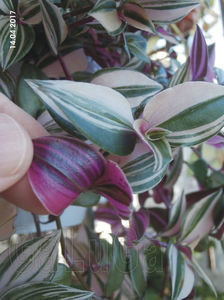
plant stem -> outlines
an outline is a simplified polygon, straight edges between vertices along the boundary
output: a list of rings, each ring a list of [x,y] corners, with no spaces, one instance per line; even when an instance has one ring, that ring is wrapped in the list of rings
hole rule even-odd
[[[63,58],[63,57],[59,51],[58,52],[58,58],[61,65],[63,69],[66,79],[69,80],[73,81],[73,79],[67,67]]]
[[[83,279],[78,268],[75,265],[69,255],[66,249],[65,242],[65,240],[62,227],[61,221],[59,216],[58,215],[55,219],[57,228],[59,230],[61,230],[61,235],[60,242],[62,251],[62,255],[63,255],[67,263],[70,268],[74,273],[79,281],[81,285],[85,290],[89,290],[89,288],[88,286]]]
[[[35,214],[32,214],[34,221],[36,229],[36,233],[37,237],[41,237],[42,235],[39,221],[39,217]]]

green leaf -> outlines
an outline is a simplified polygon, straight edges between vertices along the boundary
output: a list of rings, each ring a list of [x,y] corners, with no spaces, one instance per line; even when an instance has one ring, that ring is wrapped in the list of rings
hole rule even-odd
[[[95,205],[99,202],[100,198],[100,195],[90,191],[86,191],[88,192],[84,192],[79,195],[74,202],[73,205],[77,206],[90,207]]]
[[[117,237],[113,237],[113,254],[111,262],[109,274],[107,280],[105,287],[105,296],[108,297],[112,295],[114,291],[115,291],[120,288],[124,278],[126,267],[126,257],[123,249]]]
[[[116,2],[113,0],[98,0],[94,7],[93,8],[89,13],[89,15],[96,19],[108,32],[109,34],[113,35],[117,35],[121,33],[123,31],[124,27],[124,23],[120,20],[116,7]]]
[[[192,206],[190,210],[187,213],[184,219],[181,232],[181,241],[190,244],[194,242],[197,242],[209,233],[212,228],[214,224],[213,213],[215,206],[219,200],[222,195],[222,190],[220,190],[209,195],[209,196],[205,197]]]
[[[129,270],[133,287],[138,296],[140,297],[144,294],[146,287],[146,282],[145,277],[143,271],[143,267],[139,258],[139,252],[132,248],[130,248],[129,251]]]
[[[41,281],[46,279],[50,279],[54,273],[54,268],[57,260],[58,246],[59,241],[60,237],[60,232],[57,232],[50,235],[43,237],[34,239],[14,246],[4,251],[0,256],[0,290],[2,291],[7,288],[12,287],[25,282],[36,281]]]
[[[129,104],[123,96],[117,92],[107,87],[86,83],[57,80],[52,81],[28,80],[30,86],[41,99],[57,122],[64,123],[64,128],[77,128],[83,135],[108,152],[120,155],[126,155],[132,152],[136,142],[136,135],[132,128],[133,118]]]
[[[168,251],[169,264],[170,268],[172,285],[172,295],[171,300],[180,300],[186,298],[190,293],[194,285],[194,281],[195,279],[194,274],[191,269],[186,262],[183,256],[177,249],[175,245],[171,244],[170,244],[167,251]]]
[[[189,164],[189,166],[193,172],[196,179],[199,183],[200,185],[205,186],[206,184],[208,169],[207,163],[202,159],[198,159],[198,160],[191,164]]]
[[[18,105],[25,111],[31,115],[32,115],[35,119],[43,108],[43,105],[38,95],[35,93],[33,91],[25,81],[25,79],[46,79],[46,77],[35,65],[29,64],[24,63],[21,69],[21,71],[17,82],[16,95],[16,100]]]
[[[52,280],[54,283],[61,284],[65,285],[70,286],[72,282],[72,273],[70,269],[65,265],[61,263],[60,262],[57,266],[57,270]]]
[[[12,29],[10,27],[10,16],[0,16],[0,62],[3,70],[5,70],[23,58],[29,51],[32,47],[34,42],[35,34],[33,29],[30,25],[22,24],[15,24],[15,28],[12,28],[16,32],[11,33]],[[11,36],[15,37],[15,40],[9,37]]]
[[[76,299],[78,300],[91,299],[94,293],[90,291],[85,291],[58,284],[51,282],[41,282],[37,283],[27,283],[13,288],[7,291],[1,296],[1,300],[23,300],[27,299],[38,300],[55,300]]]
[[[138,59],[148,63],[150,63],[150,60],[146,53],[147,42],[145,38],[137,34],[127,33],[126,32],[125,37],[127,45],[128,48],[131,53],[132,54],[138,58]]]
[[[4,94],[10,99],[14,99],[15,89],[15,83],[14,79],[9,72],[5,71],[5,72],[0,71],[0,92]]]
[[[49,0],[40,0],[40,5],[42,17],[42,20],[47,40],[51,49],[55,56],[56,54],[57,56],[57,49],[60,44],[64,41],[67,35],[68,31],[67,26],[62,16],[58,7],[50,2]]]

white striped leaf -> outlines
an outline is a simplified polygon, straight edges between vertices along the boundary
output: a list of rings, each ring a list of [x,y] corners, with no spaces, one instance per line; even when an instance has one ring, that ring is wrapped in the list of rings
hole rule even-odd
[[[161,90],[163,88],[160,84],[141,73],[136,71],[114,68],[110,68],[112,69],[107,69],[101,70],[95,73],[93,78],[92,83],[96,84],[110,87],[121,93],[125,97],[126,97],[130,104],[132,108],[138,106],[145,99]]]
[[[187,213],[184,219],[182,226],[181,235],[180,239],[181,239],[183,243],[191,244],[194,246],[204,237],[209,233],[214,225],[213,214],[214,209],[219,200],[222,195],[222,191],[220,190],[209,195],[205,197],[192,206],[190,210]]]
[[[174,155],[174,160],[173,160],[171,169],[168,170],[166,178],[165,185],[168,189],[173,187],[173,186],[178,179],[181,173],[183,164],[183,153],[182,148],[178,148],[175,150],[177,150],[175,154]]]
[[[172,288],[172,293],[171,300],[179,300],[184,299],[189,295],[193,288],[194,284],[195,277],[193,272],[189,265],[187,263],[183,256],[173,244],[171,244],[168,248],[168,254],[170,270],[171,274]]]
[[[41,238],[37,238],[14,246],[4,251],[0,256],[0,291],[4,290],[7,288],[12,287],[25,282],[40,281],[51,278],[54,273],[54,268],[57,261],[58,244],[60,237],[60,232],[57,232]]]
[[[154,170],[155,159],[154,156],[143,143],[137,143],[134,151],[129,156],[125,157],[118,162],[122,169],[128,181],[131,186],[134,193],[141,193],[153,188],[160,182],[166,173],[168,166],[164,166],[161,170],[155,171]]]
[[[42,18],[42,16],[40,10],[40,6],[39,1],[33,0],[23,0],[19,2],[19,4],[18,8],[19,14],[23,21],[24,22],[27,24],[38,24],[41,22]]]
[[[130,2],[129,3],[125,3],[122,7],[122,14],[126,22],[130,25],[138,29],[152,33],[155,33],[155,28],[153,24],[148,16],[146,12],[139,4]]]
[[[169,87],[174,87],[176,85],[180,84],[184,82],[189,81],[190,77],[190,58],[188,57],[187,61],[183,64],[178,69],[174,74],[171,79],[169,83]]]
[[[166,136],[168,133],[167,131],[160,128],[152,128],[148,130],[145,130],[148,126],[147,122],[142,119],[139,119],[134,121],[133,127],[140,138],[148,147],[153,153],[155,158],[154,171],[162,169],[170,163],[172,159],[172,155],[170,146],[168,142],[167,141]]]
[[[147,13],[149,17],[154,23],[167,24],[171,23],[175,23],[180,20],[185,16],[192,10],[200,4],[200,0],[181,0],[183,1],[177,0],[141,0],[138,2],[142,5],[141,6],[145,8]]]
[[[56,80],[52,81],[28,80],[30,86],[39,96],[57,122],[63,123],[65,128],[70,131],[72,127],[78,129],[85,136],[99,146],[109,152],[118,155],[127,155],[133,151],[136,141],[136,135],[132,127],[133,119],[130,106],[127,100],[119,93],[110,88],[102,86],[87,83]]]
[[[151,128],[159,127],[170,132],[166,137],[171,146],[190,146],[198,144],[208,139],[219,132],[224,125],[224,87],[222,86],[210,83],[197,81],[199,82],[187,82],[165,90],[152,97],[146,106],[143,112],[143,119],[142,123],[145,122],[145,132]]]
[[[50,2],[49,0],[40,0],[40,5],[42,17],[42,20],[47,40],[51,49],[56,56],[57,54],[57,49],[60,44],[64,41],[67,35],[68,31],[67,26],[62,16],[58,7]]]
[[[123,30],[124,29],[124,25],[120,19],[116,8],[116,2],[113,0],[98,0],[94,7],[93,8],[89,13],[89,15],[96,19],[108,32],[108,33],[112,35],[116,35],[120,34]]]
[[[26,283],[12,288],[7,291],[1,296],[1,300],[26,300],[30,299],[35,300],[53,300],[57,299],[66,300],[71,300],[75,299],[80,300],[92,299],[94,292],[81,290],[67,286],[51,282],[38,282],[36,283]]]
[[[14,98],[15,90],[15,83],[14,79],[9,72],[5,71],[5,72],[0,71],[0,92],[6,95],[9,99],[13,99]]]
[[[31,26],[24,24],[23,25],[19,24],[15,24],[15,37],[16,35],[15,45],[10,44],[11,39],[10,37],[12,28],[10,28],[10,20],[9,16],[0,16],[0,62],[3,69],[4,70],[8,68],[23,58],[29,51],[33,45],[35,36],[33,28]]]
[[[9,15],[10,13],[10,11],[14,11],[16,14],[17,8],[18,0],[1,0],[0,3],[0,15]]]
[[[210,278],[208,276],[201,267],[200,265],[194,257],[192,257],[192,266],[194,270],[198,275],[210,288],[216,297],[217,297],[217,293],[214,285]]]
[[[169,218],[168,225],[165,232],[161,235],[166,236],[170,236],[174,235],[179,232],[181,225],[182,218],[185,212],[186,208],[186,199],[184,193],[182,193],[180,197],[174,202],[170,210],[169,214]]]

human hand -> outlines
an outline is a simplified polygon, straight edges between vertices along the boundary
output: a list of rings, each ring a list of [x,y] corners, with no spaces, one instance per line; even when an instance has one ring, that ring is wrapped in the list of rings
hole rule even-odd
[[[32,161],[33,155],[33,147],[31,139],[48,134],[45,130],[38,122],[8,99],[6,96],[0,93],[0,195],[4,197],[4,198],[17,206],[34,213],[39,214],[47,214],[47,212],[35,196],[29,184],[28,179],[26,174]]]

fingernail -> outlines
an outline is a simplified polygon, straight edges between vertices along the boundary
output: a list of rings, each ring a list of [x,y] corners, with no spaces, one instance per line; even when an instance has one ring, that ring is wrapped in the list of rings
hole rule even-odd
[[[26,153],[27,141],[28,139],[23,129],[13,118],[6,114],[0,112],[0,177],[8,177],[13,175],[17,173],[23,162],[25,158]]]

